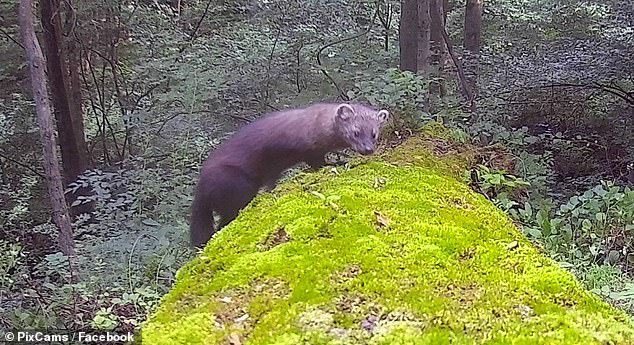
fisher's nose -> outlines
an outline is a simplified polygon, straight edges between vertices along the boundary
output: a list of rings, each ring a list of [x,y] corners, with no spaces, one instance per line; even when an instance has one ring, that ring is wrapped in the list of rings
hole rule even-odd
[[[372,145],[363,145],[359,151],[359,153],[363,155],[367,155],[372,154],[375,150],[374,146]]]

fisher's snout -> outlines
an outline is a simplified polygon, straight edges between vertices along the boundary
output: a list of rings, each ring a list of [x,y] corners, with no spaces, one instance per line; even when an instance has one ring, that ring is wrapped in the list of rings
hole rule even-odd
[[[364,144],[364,145],[359,146],[356,151],[361,154],[364,155],[369,155],[375,152],[375,145],[368,144]]]

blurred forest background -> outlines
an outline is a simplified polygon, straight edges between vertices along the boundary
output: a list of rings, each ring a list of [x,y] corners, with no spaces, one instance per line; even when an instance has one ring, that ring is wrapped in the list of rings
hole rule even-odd
[[[279,0],[40,0],[34,4],[32,23],[44,55],[57,141],[55,150],[46,150],[45,112],[37,113],[26,50],[34,46],[19,29],[28,22],[18,5],[30,8],[30,0],[0,0],[0,327],[115,330],[135,330],[173,283],[176,270],[195,254],[188,246],[188,214],[198,170],[209,151],[236,129],[265,112],[320,101],[361,101],[392,110],[395,121],[387,137],[399,137],[439,122],[445,126],[445,140],[478,149],[479,162],[466,172],[463,179],[505,211],[545,253],[573,272],[593,292],[634,316],[634,141],[634,3],[630,0],[417,0]],[[65,189],[67,203],[59,203],[51,189],[57,183]],[[62,179],[51,175],[58,161]],[[65,205],[70,206],[70,218],[64,218]]]

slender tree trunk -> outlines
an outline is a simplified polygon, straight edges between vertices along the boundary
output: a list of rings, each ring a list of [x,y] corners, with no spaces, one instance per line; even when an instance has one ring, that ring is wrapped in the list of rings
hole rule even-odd
[[[446,94],[446,86],[444,81],[445,77],[444,72],[444,68],[447,62],[447,47],[443,38],[442,31],[445,27],[445,17],[444,0],[429,0],[430,15],[431,23],[430,41],[431,59],[431,64],[434,76],[441,80],[433,83],[430,86],[430,92],[433,94],[437,94],[442,97]]]
[[[68,101],[70,108],[73,127],[78,150],[81,160],[85,166],[91,166],[90,159],[86,142],[83,119],[83,107],[82,109],[83,100],[79,70],[81,62],[81,53],[77,46],[77,43],[72,38],[68,45],[68,53],[67,55],[69,59],[68,68],[68,82],[67,87],[69,91],[68,94]]]
[[[467,82],[472,92],[473,99],[470,100],[470,107],[472,112],[475,112],[475,104],[474,99],[477,94],[477,81],[478,75],[481,40],[481,30],[483,6],[483,0],[466,0],[464,31],[465,31],[464,46],[463,65]]]
[[[56,120],[66,184],[72,181],[87,168],[87,162],[83,159],[84,155],[78,143],[78,137],[83,138],[83,133],[78,136],[75,124],[78,120],[73,120],[70,103],[67,76],[67,71],[61,35],[61,25],[59,0],[42,0],[40,4],[41,18],[43,29],[43,36],[49,81],[51,85],[53,108]],[[85,140],[83,146],[85,147]]]
[[[67,80],[68,102],[71,112],[72,123],[74,131],[79,155],[79,159],[83,162],[86,168],[92,166],[91,160],[86,142],[84,129],[82,101],[82,88],[80,76],[81,52],[75,39],[72,36],[69,40],[67,48],[68,63]],[[79,205],[72,206],[75,201],[81,196],[92,196],[93,192],[91,187],[81,187],[73,192],[68,192],[66,195],[69,205],[71,205],[71,213],[73,217],[83,213],[91,213],[94,209],[94,202],[83,203]]]
[[[483,0],[467,0],[466,4],[465,19],[465,35],[464,46],[468,51],[479,53],[481,37],[481,26],[483,6]]]
[[[418,18],[417,22],[418,26],[418,41],[417,64],[417,72],[422,75],[428,75],[430,70],[430,38],[431,20],[430,15],[429,0],[417,0],[417,6]]]
[[[59,230],[58,241],[60,250],[67,256],[74,256],[75,252],[68,207],[65,201],[61,174],[58,162],[54,137],[53,122],[48,95],[48,89],[46,80],[45,61],[39,43],[35,34],[32,0],[21,0],[19,10],[19,18],[22,38],[25,48],[30,72],[33,95],[35,101],[41,140],[43,151],[44,165],[47,181],[48,192],[52,207],[52,217]]]
[[[88,167],[92,166],[91,158],[89,154],[85,137],[83,113],[83,99],[80,72],[80,66],[82,62],[81,57],[81,50],[75,36],[74,30],[69,36],[65,51],[68,58],[67,71],[64,72],[67,77],[68,102],[71,112],[73,127],[75,133],[75,137],[81,161]],[[66,6],[66,27],[76,27],[72,21],[77,15],[73,13],[68,13],[72,10]],[[66,0],[71,7],[75,6],[73,0]]]
[[[417,72],[418,38],[418,5],[416,0],[401,0],[401,12],[399,26],[399,37],[400,59],[400,69],[406,71]]]
[[[462,64],[459,59],[457,55],[453,50],[453,45],[447,33],[445,28],[443,27],[441,31],[447,50],[449,56],[453,62],[456,68],[459,83],[460,87],[460,92],[465,98],[468,101],[473,99],[472,93],[467,82]]]

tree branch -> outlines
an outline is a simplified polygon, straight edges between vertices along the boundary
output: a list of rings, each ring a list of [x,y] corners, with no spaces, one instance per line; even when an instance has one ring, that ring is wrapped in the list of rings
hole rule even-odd
[[[461,62],[458,59],[453,49],[453,45],[449,37],[445,28],[442,26],[440,31],[444,41],[447,47],[447,51],[452,59],[457,70],[459,82],[461,86],[461,90],[463,94],[469,103],[471,109],[473,109],[474,97],[473,93],[468,84],[466,78]]]
[[[17,40],[15,39],[7,32],[2,28],[0,28],[0,33],[1,33],[5,36],[11,41],[22,48],[23,49],[25,49],[24,45]]]
[[[330,75],[323,66],[321,59],[321,53],[326,49],[337,44],[352,40],[360,37],[365,35],[369,33],[379,13],[379,7],[378,4],[376,10],[374,13],[370,23],[367,29],[359,34],[332,42],[325,45],[319,49],[316,55],[316,59],[321,71],[333,84],[337,89],[339,93],[341,98],[346,101],[349,101],[349,98],[340,87],[334,79]]]
[[[40,172],[39,172],[32,167],[26,164],[20,162],[0,152],[0,158],[2,158],[12,163],[28,170],[32,172],[37,175],[43,179],[46,179],[46,176]]]
[[[271,77],[270,73],[271,71],[272,59],[273,61],[275,51],[280,37],[281,35],[281,31],[279,28],[270,52],[268,61],[267,70],[266,82],[264,90],[264,103],[268,103],[269,97],[269,92]]]
[[[197,38],[198,31],[202,23],[208,14],[210,6],[213,1],[214,0],[209,0],[206,5],[205,9],[202,15],[197,22],[196,25],[193,30],[187,43],[190,44]],[[179,53],[183,53],[187,46],[183,46],[179,49]]]

